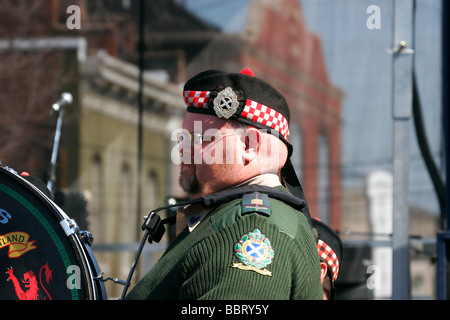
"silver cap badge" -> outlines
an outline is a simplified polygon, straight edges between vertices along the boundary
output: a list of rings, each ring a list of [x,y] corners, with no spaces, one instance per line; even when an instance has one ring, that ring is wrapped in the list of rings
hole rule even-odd
[[[239,105],[237,98],[237,96],[233,90],[229,86],[218,93],[217,97],[213,100],[214,108],[216,115],[220,118],[224,118],[228,119],[235,113]]]

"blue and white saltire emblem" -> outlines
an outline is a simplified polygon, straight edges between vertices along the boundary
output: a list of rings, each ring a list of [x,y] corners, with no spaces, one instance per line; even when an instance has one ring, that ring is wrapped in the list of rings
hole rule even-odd
[[[246,249],[247,254],[255,258],[256,259],[262,258],[265,252],[265,248],[261,245],[257,243],[249,243],[246,248],[245,251]]]
[[[263,235],[259,229],[255,229],[254,231],[244,235],[235,246],[235,253],[242,263],[233,263],[232,267],[234,267],[243,270],[251,270],[264,275],[272,276],[272,272],[264,268],[270,264],[271,264],[274,257],[274,251],[269,240]]]

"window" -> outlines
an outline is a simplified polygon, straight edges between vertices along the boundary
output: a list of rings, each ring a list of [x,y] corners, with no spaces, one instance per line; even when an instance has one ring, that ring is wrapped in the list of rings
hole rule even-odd
[[[302,137],[300,125],[296,123],[292,123],[290,127],[290,141],[293,146],[293,153],[291,157],[291,161],[298,178],[301,182],[302,174]]]
[[[102,165],[100,156],[96,155],[93,156],[91,161],[90,176],[90,189],[91,193],[90,206],[90,212],[91,216],[90,219],[92,223],[90,225],[91,231],[94,235],[102,233],[100,229],[103,224],[102,205],[102,186],[101,182],[103,181],[102,174]]]
[[[150,172],[147,177],[146,184],[144,191],[142,196],[144,200],[143,203],[145,204],[145,208],[144,209],[149,211],[155,209],[157,206],[157,177],[155,173],[154,172]]]
[[[120,236],[121,240],[125,242],[133,242],[134,240],[133,233],[129,230],[133,230],[134,225],[132,225],[135,215],[135,211],[133,208],[133,198],[132,181],[131,172],[130,168],[128,164],[123,164],[120,175],[120,185],[119,189],[120,195],[120,207],[119,220],[121,233]]]
[[[330,218],[329,191],[329,148],[328,139],[325,135],[320,135],[318,139],[318,198],[319,218],[325,223],[329,223]]]

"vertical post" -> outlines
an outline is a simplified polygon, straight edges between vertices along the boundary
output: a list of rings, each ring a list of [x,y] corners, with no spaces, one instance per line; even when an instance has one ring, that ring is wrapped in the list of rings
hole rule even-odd
[[[450,53],[449,49],[450,33],[450,4],[447,0],[442,0],[442,70],[442,84],[441,88],[442,92],[442,107],[444,134],[445,160],[445,165],[446,183],[447,185],[445,199],[445,208],[443,221],[445,221],[444,227],[448,232],[450,229],[450,188],[448,188],[448,184],[450,181],[450,143],[449,128],[450,94],[449,90],[450,84]]]
[[[145,40],[144,38],[145,0],[139,0],[139,16],[138,23],[139,37],[138,42],[139,72],[139,76],[138,83],[139,81],[138,98],[138,137],[137,146],[138,150],[137,161],[137,213],[137,230],[139,230],[143,221],[142,218],[141,206],[142,190],[142,170],[143,129],[143,111],[144,107],[143,102],[143,92],[144,88],[143,81],[144,64]],[[141,238],[138,231],[137,232],[137,239]]]
[[[450,26],[449,20],[450,18],[450,3],[446,0],[442,0],[442,16],[441,20],[442,28],[442,82],[441,86],[442,94],[442,112],[443,116],[445,159],[446,188],[444,209],[441,213],[441,225],[443,230],[437,234],[438,264],[438,299],[445,300],[450,297],[450,283],[448,283],[448,276],[450,273],[450,256],[448,246],[450,242],[450,188],[447,187],[450,180],[450,148],[449,125],[450,94],[448,89],[450,84],[450,59],[449,54]]]
[[[52,197],[54,197],[55,192],[54,188],[54,184],[56,180],[56,164],[57,160],[60,141],[61,133],[62,123],[64,112],[64,108],[60,108],[59,113],[57,120],[57,124],[54,139],[53,150],[52,148],[51,162],[50,177],[47,183],[47,188],[48,188],[50,192]]]
[[[394,126],[393,151],[393,173],[394,179],[393,200],[393,233],[392,244],[393,248],[392,299],[410,299],[409,242],[408,187],[409,163],[409,140],[410,122],[412,111],[413,49],[413,42],[414,0],[394,0],[393,5],[393,28],[394,32],[393,41],[393,60],[392,79],[393,83],[392,98],[392,110]]]

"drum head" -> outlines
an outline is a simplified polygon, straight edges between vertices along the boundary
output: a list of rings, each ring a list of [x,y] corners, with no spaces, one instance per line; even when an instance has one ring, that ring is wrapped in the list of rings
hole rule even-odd
[[[0,166],[0,300],[77,300],[100,299],[97,289],[98,284],[93,280],[92,268],[89,260],[96,259],[86,255],[86,251],[80,241],[78,234],[70,231],[66,222],[68,218],[56,205],[35,187],[17,175]]]

